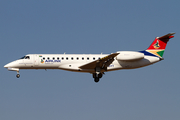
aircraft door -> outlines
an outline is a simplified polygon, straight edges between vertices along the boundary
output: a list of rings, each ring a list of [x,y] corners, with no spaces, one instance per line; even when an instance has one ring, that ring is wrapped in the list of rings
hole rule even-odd
[[[38,55],[34,55],[34,66],[38,66],[39,64],[39,56]]]

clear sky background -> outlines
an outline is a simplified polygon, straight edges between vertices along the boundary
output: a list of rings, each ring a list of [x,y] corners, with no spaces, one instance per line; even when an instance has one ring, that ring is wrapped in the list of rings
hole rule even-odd
[[[93,120],[173,120],[179,120],[180,116],[180,75],[179,70],[180,66],[179,62],[180,58],[179,45],[180,47],[180,1],[176,0],[111,0],[93,0],[89,1],[83,0],[32,0],[28,1],[22,0],[0,0],[0,53],[1,57],[0,68],[0,120]],[[169,41],[164,56],[165,60],[147,67],[131,70],[122,70],[111,72],[107,72],[100,81],[99,83],[95,83],[90,73],[78,73],[59,70],[20,70],[21,77],[17,80],[16,76],[16,72],[7,71],[3,66],[8,63],[21,57],[27,54],[63,54],[64,52],[71,54],[97,54],[104,53],[109,54],[118,51],[130,50],[137,51],[146,49],[151,44],[155,37],[162,36],[171,32],[176,32],[175,37]]]

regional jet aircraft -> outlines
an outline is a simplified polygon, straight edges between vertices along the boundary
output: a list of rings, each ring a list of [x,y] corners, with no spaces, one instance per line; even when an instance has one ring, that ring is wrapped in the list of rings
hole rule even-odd
[[[141,51],[135,52],[137,51],[118,51],[114,53],[108,54],[30,54],[26,55],[20,59],[17,60],[7,64],[4,67],[8,69],[10,71],[16,71],[17,73],[16,77],[18,78],[20,77],[19,70],[22,69],[59,69],[77,72],[82,72],[91,73],[93,77],[95,82],[99,82],[99,79],[103,76],[104,72],[112,71],[116,70],[125,69],[133,69],[143,67],[160,61],[163,60],[163,54],[166,47],[166,45],[169,40],[169,39],[173,38],[175,33],[170,33],[161,37],[156,37],[155,39],[148,49]]]

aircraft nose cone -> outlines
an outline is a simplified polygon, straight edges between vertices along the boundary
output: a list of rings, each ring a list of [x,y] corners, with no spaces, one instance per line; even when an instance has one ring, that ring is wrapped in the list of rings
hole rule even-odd
[[[16,61],[12,61],[14,62],[11,62],[5,65],[4,68],[7,68],[16,67]]]
[[[4,68],[8,68],[9,65],[7,63],[4,67]]]

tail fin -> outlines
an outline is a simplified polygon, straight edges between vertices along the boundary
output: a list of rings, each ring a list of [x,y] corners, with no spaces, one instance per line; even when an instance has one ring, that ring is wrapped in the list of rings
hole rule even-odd
[[[170,39],[174,37],[173,35],[176,33],[170,33],[161,37],[156,37],[154,41],[153,42],[146,51],[152,54],[161,58],[163,57],[164,51],[166,47],[167,43],[169,40]]]

